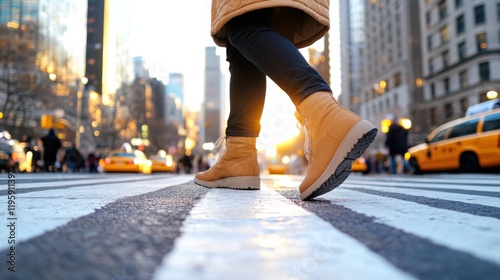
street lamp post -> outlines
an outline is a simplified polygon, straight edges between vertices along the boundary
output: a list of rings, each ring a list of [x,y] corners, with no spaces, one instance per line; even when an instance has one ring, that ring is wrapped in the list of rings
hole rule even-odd
[[[78,84],[77,103],[77,112],[76,125],[75,132],[76,130],[75,141],[75,145],[77,149],[80,149],[81,135],[82,131],[81,130],[81,124],[82,104],[82,100],[84,88],[85,85],[88,81],[89,80],[85,77],[84,76]]]

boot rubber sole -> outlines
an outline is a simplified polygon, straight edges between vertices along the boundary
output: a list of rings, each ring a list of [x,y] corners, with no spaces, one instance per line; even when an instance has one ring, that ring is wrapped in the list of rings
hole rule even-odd
[[[337,151],[325,170],[315,182],[301,194],[301,200],[308,200],[324,194],[334,189],[344,182],[350,174],[353,161],[360,157],[374,140],[378,130],[369,122],[365,120],[362,120],[355,125],[349,132],[343,140]]]
[[[260,176],[237,176],[235,177],[230,177],[218,180],[212,181],[205,181],[194,178],[194,182],[198,185],[209,188],[226,188],[244,190],[260,190]]]

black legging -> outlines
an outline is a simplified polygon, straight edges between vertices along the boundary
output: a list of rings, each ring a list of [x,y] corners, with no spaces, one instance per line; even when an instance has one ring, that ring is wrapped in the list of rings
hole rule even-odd
[[[266,90],[266,76],[270,77],[280,88],[288,94],[294,104],[298,105],[310,94],[320,91],[332,92],[329,86],[314,68],[310,66],[298,49],[292,42],[275,31],[271,27],[272,9],[266,9],[248,13],[233,19],[227,24],[228,41],[227,46],[227,58],[231,75],[230,80],[230,113],[227,125],[226,136],[237,136],[258,137],[260,130],[260,121],[264,105]]]

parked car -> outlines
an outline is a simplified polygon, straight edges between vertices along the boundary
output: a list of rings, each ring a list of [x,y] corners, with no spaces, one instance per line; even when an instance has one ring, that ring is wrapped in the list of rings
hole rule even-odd
[[[132,150],[116,149],[111,151],[104,157],[99,161],[100,169],[104,172],[126,172],[141,173],[148,174],[152,172],[151,161],[147,159],[146,155],[142,151],[138,150]]]
[[[414,173],[419,173],[435,171],[446,171],[457,170],[461,172],[478,172],[485,168],[500,167],[500,109],[488,110],[490,111],[475,114],[458,119],[439,126],[428,135],[425,142],[409,149],[410,156],[409,161],[414,169]]]
[[[2,139],[0,142],[0,170],[12,170],[15,172],[31,172],[31,155],[27,156],[24,149],[25,144],[13,139],[7,140]]]
[[[177,165],[172,156],[173,155],[167,154],[165,151],[161,150],[155,155],[151,155],[149,158],[150,162],[151,160],[152,168],[152,172],[176,172],[176,169]]]

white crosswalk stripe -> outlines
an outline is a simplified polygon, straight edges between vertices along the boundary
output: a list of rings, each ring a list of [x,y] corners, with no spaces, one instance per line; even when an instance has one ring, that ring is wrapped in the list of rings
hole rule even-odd
[[[369,216],[375,217],[376,221],[404,231],[410,233],[427,238],[437,243],[462,251],[470,252],[479,257],[495,262],[500,265],[500,246],[495,245],[500,243],[500,221],[494,218],[486,217],[480,217],[465,213],[459,213],[410,202],[352,191],[348,188],[338,188],[335,193],[330,193],[324,196],[333,203],[347,207],[356,212]]]
[[[460,194],[440,191],[439,189],[431,190],[433,186],[426,185],[426,189],[424,190],[416,188],[405,188],[405,189],[393,187],[386,187],[379,185],[374,186],[369,184],[365,183],[361,185],[349,182],[347,182],[342,185],[343,188],[355,187],[353,188],[360,187],[367,189],[376,190],[393,193],[403,193],[407,195],[421,196],[426,197],[435,197],[449,201],[454,201],[466,203],[472,203],[478,205],[482,205],[496,207],[500,207],[499,202],[500,198],[500,192],[498,192],[499,197],[491,197],[469,194]],[[468,190],[478,191],[482,191],[481,189],[469,188]],[[441,186],[437,186],[435,187],[442,188]]]
[[[227,190],[213,190],[193,209],[183,228],[183,236],[179,239],[173,252],[167,256],[154,279],[305,279],[331,279],[332,275],[337,279],[412,279],[412,277],[400,271],[352,238],[338,231],[329,224],[279,195],[264,186],[259,192],[246,192]]]
[[[55,174],[56,178],[62,181],[17,183],[15,189],[38,188],[51,187],[51,189],[40,191],[16,194],[16,206],[17,228],[16,241],[21,242],[63,225],[74,219],[91,213],[107,204],[122,198],[136,195],[157,190],[170,185],[176,185],[191,180],[193,176],[186,176],[176,177],[172,176],[157,178],[153,180],[148,180],[141,184],[137,182],[138,177],[127,175],[104,179],[98,175],[91,179],[79,180],[72,180],[84,177],[80,174]],[[30,174],[26,179],[31,178],[41,180],[40,175],[45,179],[54,179],[54,174]],[[83,188],[53,189],[59,187],[63,187],[69,184],[73,185],[84,184],[97,184]],[[7,211],[0,211],[0,220],[7,221]],[[7,227],[1,227],[0,232],[1,236],[8,236]],[[10,245],[2,241],[0,245],[0,250],[4,249]],[[104,183],[109,183],[103,188]],[[118,187],[120,191],[116,192]]]

